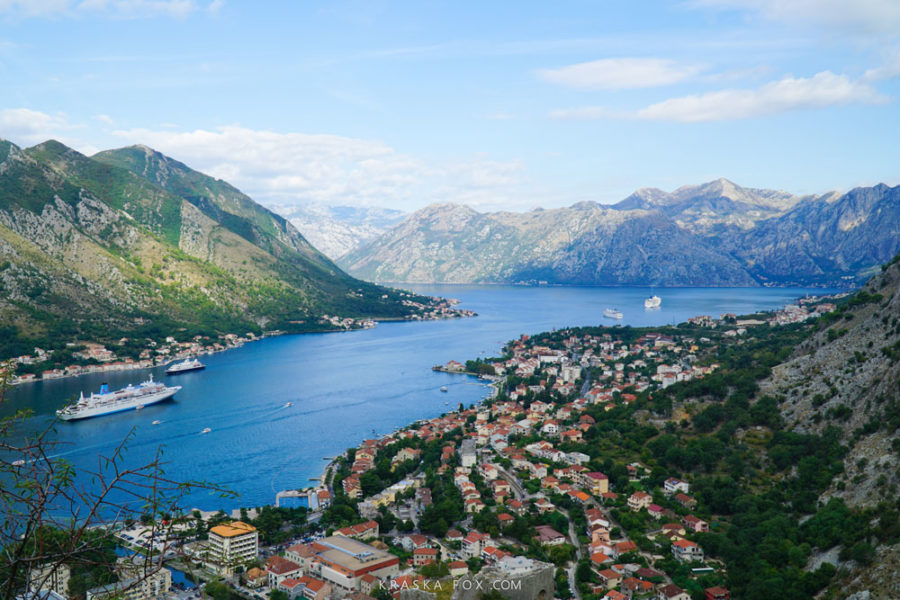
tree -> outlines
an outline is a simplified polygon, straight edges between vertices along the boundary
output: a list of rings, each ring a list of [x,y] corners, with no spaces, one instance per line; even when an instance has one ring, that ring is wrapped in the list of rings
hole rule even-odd
[[[107,456],[98,456],[97,469],[80,474],[65,460],[55,456],[57,446],[51,437],[55,422],[33,434],[19,435],[19,427],[32,416],[29,411],[19,411],[15,415],[0,419],[0,480],[3,486],[0,496],[0,600],[12,600],[25,590],[41,588],[63,564],[69,567],[76,585],[86,582],[103,583],[104,573],[111,578],[116,556],[112,550],[117,544],[115,534],[117,525],[140,520],[148,523],[150,538],[155,541],[163,554],[172,549],[174,519],[164,520],[165,516],[182,515],[180,502],[187,493],[200,487],[228,494],[217,486],[200,482],[178,482],[166,476],[162,447],[150,463],[135,467],[125,466],[124,457],[129,435]],[[0,365],[0,403],[4,399],[12,369],[10,364]],[[139,581],[159,570],[162,562],[148,559],[136,574]],[[33,574],[39,566],[42,571],[37,580]]]

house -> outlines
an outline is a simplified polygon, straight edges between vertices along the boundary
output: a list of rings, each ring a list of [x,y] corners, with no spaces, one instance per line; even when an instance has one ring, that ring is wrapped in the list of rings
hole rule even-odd
[[[618,558],[624,554],[631,552],[637,552],[638,548],[635,542],[629,540],[627,541],[619,542],[614,545],[614,558]]]
[[[697,503],[696,499],[686,494],[679,492],[674,497],[675,501],[679,503],[682,506],[690,510],[695,508]]]
[[[652,502],[652,498],[651,495],[641,491],[637,491],[628,498],[627,505],[633,511],[638,511],[644,508],[648,508]]]
[[[680,492],[687,494],[690,492],[690,487],[688,483],[675,478],[669,478],[664,481],[663,491],[665,495],[670,496]]]
[[[595,553],[591,554],[590,558],[592,566],[602,568],[606,563],[610,563],[613,559],[609,556],[600,552]]]
[[[463,538],[464,538],[463,534],[459,531],[455,529],[450,529],[444,536],[446,540],[451,541],[457,541],[462,542]]]
[[[634,599],[635,596],[642,597],[646,597],[654,590],[654,584],[634,577],[628,577],[622,580],[621,586],[627,595]]]
[[[634,572],[634,575],[641,579],[649,580],[653,580],[654,578],[665,579],[665,574],[648,567],[641,567]]]
[[[299,565],[304,573],[310,572],[309,571],[311,563],[316,554],[314,549],[310,545],[304,544],[296,544],[287,548],[285,552],[285,558]]]
[[[410,534],[400,538],[399,543],[402,548],[408,552],[412,552],[418,549],[430,547],[430,542],[424,535],[418,534]]]
[[[302,595],[306,585],[297,578],[285,578],[278,584],[277,589],[285,593],[289,598],[293,599],[304,596]]]
[[[605,595],[600,598],[600,600],[629,600],[629,597],[622,593],[618,591],[614,590],[609,590]]]
[[[455,578],[463,576],[469,572],[467,563],[463,561],[454,561],[449,564],[449,572],[450,576]]]
[[[657,593],[656,600],[691,600],[691,596],[681,588],[674,584],[667,584],[658,589]]]
[[[418,567],[432,562],[436,562],[438,558],[438,549],[434,548],[418,548],[413,551],[413,566]]]
[[[501,479],[496,479],[491,482],[492,487],[494,495],[503,494],[508,496],[511,492],[511,488],[510,484],[506,481]]]
[[[563,442],[580,443],[582,440],[583,435],[581,431],[577,429],[572,429],[563,432],[560,437]]]
[[[547,420],[541,428],[541,433],[549,437],[554,437],[559,435],[559,428],[557,423],[553,420]]]
[[[342,528],[334,532],[334,535],[338,535],[363,540],[378,537],[379,535],[379,525],[377,521],[371,520],[363,523]]]
[[[266,570],[268,574],[268,584],[270,588],[277,588],[280,583],[286,579],[299,579],[303,574],[301,566],[281,556],[273,556],[266,560]]]
[[[515,521],[515,517],[507,513],[500,513],[497,517],[499,524],[500,530],[511,524]]]
[[[523,515],[525,511],[525,507],[520,500],[510,500],[506,505],[508,509],[519,515]]]
[[[367,573],[360,577],[359,584],[361,593],[370,595],[378,588],[380,580],[374,576],[369,573]]]
[[[588,472],[580,474],[581,482],[585,489],[591,493],[598,496],[609,491],[609,480],[607,476],[601,472]]]
[[[653,518],[657,520],[661,519],[664,515],[664,508],[656,504],[650,504],[647,508],[649,515]]]
[[[482,550],[481,558],[487,563],[496,563],[508,556],[511,556],[508,553],[493,546],[487,546]]]
[[[619,586],[624,578],[622,574],[608,568],[600,571],[597,574],[600,581],[606,588],[614,588]]]
[[[410,448],[403,448],[397,453],[391,461],[392,471],[398,465],[409,460],[418,460],[421,454],[421,450]]]
[[[565,536],[554,529],[550,526],[546,525],[540,525],[535,527],[540,543],[546,545],[562,545],[565,541]]]
[[[682,524],[678,523],[667,523],[662,526],[661,530],[664,535],[676,534],[683,537],[686,533],[686,529]]]
[[[554,511],[556,509],[555,505],[546,498],[540,498],[533,503],[540,513],[545,513]]]
[[[725,588],[720,586],[708,588],[705,591],[705,600],[730,600],[730,594],[729,590]]]
[[[305,588],[303,594],[304,598],[307,600],[325,600],[331,594],[332,586],[328,582],[318,579],[310,577],[304,577]]]
[[[268,579],[268,575],[266,571],[257,567],[253,567],[244,573],[243,577],[245,584],[248,588],[254,589],[266,584]]]
[[[489,536],[473,531],[468,534],[462,541],[461,553],[469,558],[476,558],[480,557],[482,550],[486,546],[490,539]]]
[[[683,539],[672,543],[671,548],[674,558],[681,562],[689,562],[703,560],[703,552],[699,545],[692,541]]]
[[[693,515],[687,515],[682,520],[682,522],[688,531],[697,532],[709,532],[709,525],[704,521]]]

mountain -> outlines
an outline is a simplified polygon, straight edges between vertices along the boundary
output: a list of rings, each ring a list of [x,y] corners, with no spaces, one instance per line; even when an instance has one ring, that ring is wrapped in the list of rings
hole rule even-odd
[[[758,281],[782,284],[811,284],[847,282],[859,283],[900,250],[900,185],[893,188],[880,184],[873,187],[857,188],[843,194],[831,194],[803,200],[779,218],[765,220],[753,228],[736,234],[732,240],[725,235],[720,245],[739,259]]]
[[[695,186],[684,186],[670,193],[653,188],[641,189],[613,206],[625,210],[639,208],[649,210],[658,210],[675,221],[679,226],[695,233],[705,233],[723,226],[734,226],[743,229],[752,228],[758,221],[783,214],[798,202],[798,198],[786,192],[760,189],[744,188],[726,179],[721,178],[715,181]]]
[[[640,190],[613,206],[584,201],[570,207],[521,213],[479,213],[467,207],[447,204],[432,205],[412,214],[392,229],[339,259],[339,264],[358,277],[374,281],[472,283],[509,283],[543,281],[560,284],[601,285],[722,286],[784,285],[841,286],[862,284],[875,268],[900,250],[900,187],[876,186],[820,196],[796,197],[786,192],[745,188],[724,179],[700,185],[682,187],[670,193],[650,188]]]
[[[900,255],[887,264],[857,293],[835,311],[820,318],[817,332],[798,345],[788,359],[772,369],[772,374],[761,385],[759,396],[777,399],[785,425],[798,435],[816,434],[841,441],[845,447],[842,457],[843,471],[833,479],[818,501],[818,506],[827,506],[832,499],[839,499],[856,512],[866,508],[876,518],[871,521],[874,530],[880,533],[878,539],[842,540],[843,548],[814,556],[813,565],[826,561],[836,565],[843,580],[838,588],[842,598],[896,598],[899,590],[900,544],[895,543],[900,529],[896,491],[900,483],[900,404],[896,390],[900,384],[900,260]],[[894,544],[883,544],[886,539],[894,538]],[[821,520],[811,527],[822,527]]]
[[[366,243],[376,238],[398,223],[407,215],[403,212],[391,209],[307,204],[299,206],[282,206],[274,207],[275,211],[288,219],[297,230],[318,249],[331,259],[336,260]]]
[[[408,294],[353,279],[310,245],[285,219],[265,209],[228,184],[202,174],[145,147],[130,147],[88,157],[53,140],[24,150],[7,141],[0,141],[0,304],[1,354],[29,353],[35,345],[68,341],[116,339],[122,336],[192,335],[277,329],[299,331],[318,328],[317,319],[324,313],[346,317],[406,318],[418,312]]]

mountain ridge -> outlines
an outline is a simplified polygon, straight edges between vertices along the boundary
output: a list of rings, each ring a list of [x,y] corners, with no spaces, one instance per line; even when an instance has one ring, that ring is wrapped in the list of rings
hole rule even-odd
[[[612,206],[585,200],[567,207],[521,213],[507,212],[481,213],[465,205],[433,204],[415,212],[387,232],[338,259],[338,264],[354,275],[373,281],[431,283],[547,283],[592,285],[736,286],[773,285],[845,287],[862,284],[875,268],[900,250],[900,188],[883,185],[854,189],[842,194],[831,192],[817,196],[795,196],[784,191],[744,188],[724,178],[698,185],[681,187],[672,192],[644,187]],[[639,224],[651,215],[671,238],[651,240],[652,232]],[[587,254],[593,254],[596,268],[589,274]],[[632,220],[630,238],[622,227]],[[609,255],[610,248],[625,256]],[[635,251],[644,261],[633,261]]]
[[[8,141],[0,142],[0,313],[0,355],[28,354],[36,346],[87,340],[100,341],[134,336],[155,339],[163,334],[181,337],[274,329],[286,331],[320,330],[329,327],[320,322],[324,314],[353,318],[397,319],[417,317],[435,301],[354,279],[316,250],[284,219],[261,206],[229,184],[202,174],[161,154],[134,147],[100,153],[99,158],[88,157],[52,139],[24,150]]]

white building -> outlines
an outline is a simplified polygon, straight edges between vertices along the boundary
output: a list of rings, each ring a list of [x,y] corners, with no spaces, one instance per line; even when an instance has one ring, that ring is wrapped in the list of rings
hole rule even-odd
[[[222,570],[227,573],[231,573],[234,567],[256,560],[258,556],[258,533],[255,527],[240,521],[235,521],[228,524],[217,525],[209,530],[209,541],[207,549],[207,558],[209,562],[214,563]]]
[[[45,564],[30,570],[29,575],[29,586],[32,591],[52,591],[65,598],[67,597],[70,574],[70,568],[64,564]]]

